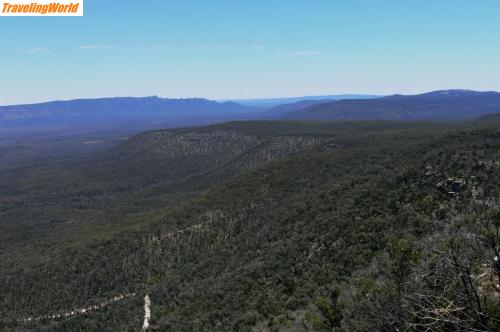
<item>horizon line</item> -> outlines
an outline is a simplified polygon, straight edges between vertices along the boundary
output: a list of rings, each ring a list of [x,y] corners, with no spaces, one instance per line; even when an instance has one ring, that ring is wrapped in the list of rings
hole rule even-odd
[[[399,93],[395,92],[387,94],[365,93],[337,93],[325,94],[321,93],[280,97],[251,97],[247,98],[243,97],[229,98],[213,98],[197,96],[199,97],[192,96],[188,97],[172,97],[155,95],[135,95],[96,97],[82,97],[58,99],[51,99],[43,101],[30,102],[5,104],[0,104],[0,107],[13,106],[32,105],[56,102],[67,102],[79,100],[95,100],[102,99],[125,98],[155,98],[176,100],[201,99],[218,102],[256,101],[274,100],[285,99],[308,98],[312,97],[317,98],[326,97],[343,96],[349,95],[354,96],[368,96],[376,98],[397,95],[409,96],[441,91],[461,91],[482,92],[480,93],[491,92],[500,93],[498,90],[480,90],[456,88],[446,89],[427,90],[410,93]]]

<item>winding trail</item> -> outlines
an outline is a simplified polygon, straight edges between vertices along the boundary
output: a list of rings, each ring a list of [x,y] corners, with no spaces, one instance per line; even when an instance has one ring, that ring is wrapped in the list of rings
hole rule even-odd
[[[85,314],[93,311],[98,310],[115,303],[123,300],[127,298],[135,296],[135,293],[130,293],[128,294],[123,294],[112,298],[108,300],[95,305],[89,306],[84,308],[76,309],[62,313],[56,314],[49,314],[35,317],[31,317],[21,318],[16,321],[20,322],[28,322],[44,320],[48,319],[52,320],[64,318],[68,318],[74,316]]]
[[[145,332],[149,327],[149,321],[151,316],[151,312],[150,307],[151,307],[151,303],[150,299],[148,295],[147,294],[144,298],[144,313],[145,311],[144,317],[144,321],[143,323],[142,330],[140,331]]]

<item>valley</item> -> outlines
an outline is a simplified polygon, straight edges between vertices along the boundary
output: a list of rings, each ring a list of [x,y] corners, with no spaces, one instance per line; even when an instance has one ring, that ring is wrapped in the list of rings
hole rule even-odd
[[[448,237],[468,248],[468,234],[484,238],[498,218],[498,134],[498,117],[454,124],[422,122],[365,121],[353,122],[242,121],[201,127],[158,130],[141,133],[85,156],[0,171],[2,184],[0,269],[3,325],[9,330],[138,330],[141,325],[150,330],[322,330],[341,326],[353,330],[406,328],[407,324],[428,324],[416,314],[423,305],[441,306],[441,302],[417,302],[422,291],[431,293],[441,288],[431,289],[414,277],[433,275],[431,262],[448,256],[435,256],[433,244],[453,253]],[[462,324],[483,324],[484,329],[496,327],[495,290],[482,293],[481,307],[467,307],[457,312],[458,318],[480,309],[485,318],[481,322],[464,320]],[[474,272],[484,264],[492,264],[491,248],[486,237],[473,251],[463,250],[459,259]],[[444,285],[458,283],[453,293],[444,293],[442,301],[471,304],[465,295],[477,286],[463,287],[453,274],[441,274]],[[12,324],[22,318],[97,308],[79,315],[61,316]],[[436,188],[450,177],[465,184],[442,192]],[[137,294],[132,298],[101,307],[118,294]],[[449,230],[461,220],[485,220],[485,225],[471,222]],[[392,305],[391,315],[384,317],[375,311]],[[146,296],[153,305],[145,314]],[[377,322],[364,314],[377,316]],[[371,294],[367,300],[360,294]]]

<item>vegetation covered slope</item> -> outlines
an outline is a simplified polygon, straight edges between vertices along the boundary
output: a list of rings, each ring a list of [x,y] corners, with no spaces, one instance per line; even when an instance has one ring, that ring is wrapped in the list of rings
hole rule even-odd
[[[220,126],[175,131],[176,138],[196,133],[208,141],[214,131],[237,130],[240,153],[220,163],[215,143],[210,143],[214,164],[196,154],[194,170],[222,163],[201,177],[216,177],[209,189],[143,215],[134,215],[131,221],[104,238],[89,234],[81,236],[77,242],[70,232],[47,249],[48,256],[38,252],[4,253],[16,265],[2,265],[0,287],[3,324],[9,330],[89,331],[137,330],[141,323],[142,297],[148,293],[152,303],[150,330],[199,331],[244,330],[342,330],[474,330],[491,331],[498,329],[498,294],[495,290],[498,276],[493,258],[498,247],[499,191],[498,167],[500,139],[497,122],[490,120],[457,127],[419,123],[409,124],[379,122],[359,123],[233,123]],[[112,157],[117,150],[95,157],[106,169],[113,168],[104,161],[123,156],[139,142],[144,146],[160,147],[170,141],[171,132],[154,132],[139,136],[117,148],[125,150]],[[45,319],[28,322],[18,320],[100,303],[119,294],[136,294],[121,302],[86,314],[64,319]],[[278,149],[280,158],[266,159],[249,168],[241,166],[270,153],[265,149],[280,137],[295,137],[289,143],[300,148],[298,153],[284,154],[290,148]],[[175,151],[186,144],[183,139],[169,147],[163,160],[167,164],[180,160]],[[139,151],[135,151],[122,164],[135,170]],[[145,182],[155,160],[151,154],[144,158]],[[255,136],[259,142],[246,149],[247,136]],[[297,138],[305,136],[317,143],[304,146]],[[202,148],[194,142],[185,153]],[[163,135],[169,138],[161,144],[155,144]]]
[[[9,167],[0,173],[0,214],[1,242],[0,251],[7,253],[6,258],[0,260],[0,264],[9,264],[12,250],[23,251],[26,245],[39,253],[53,241],[60,242],[67,238],[86,240],[85,233],[95,237],[105,237],[134,221],[136,216],[172,204],[203,191],[213,184],[259,165],[307,150],[333,137],[340,130],[331,125],[284,123],[277,122],[241,123],[236,122],[217,126],[148,132],[134,137],[111,149],[93,156],[60,162],[20,167]]]

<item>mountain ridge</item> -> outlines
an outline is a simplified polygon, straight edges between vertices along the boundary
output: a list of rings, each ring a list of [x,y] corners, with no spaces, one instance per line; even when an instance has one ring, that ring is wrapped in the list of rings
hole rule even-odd
[[[467,120],[487,114],[500,112],[500,93],[492,91],[482,92],[467,90],[441,90],[415,95],[395,95],[369,100],[343,100],[315,105],[284,115],[283,119],[306,120],[400,120],[404,121],[425,120]]]
[[[34,118],[47,118],[55,116],[70,117],[92,116],[103,117],[110,116],[114,113],[120,115],[132,116],[137,116],[142,113],[143,117],[159,115],[166,116],[181,115],[181,112],[193,114],[235,112],[239,112],[248,113],[254,110],[234,102],[226,102],[222,103],[202,98],[189,98],[175,99],[161,98],[154,96],[148,97],[118,97],[87,99],[76,99],[64,101],[60,100],[33,104],[23,104],[7,106],[0,106],[0,120],[20,120]]]
[[[272,108],[281,105],[309,100],[313,101],[328,100],[355,99],[370,99],[383,97],[383,95],[361,94],[340,94],[336,95],[313,95],[294,97],[270,98],[243,99],[229,99],[246,106],[259,106],[267,108]]]

